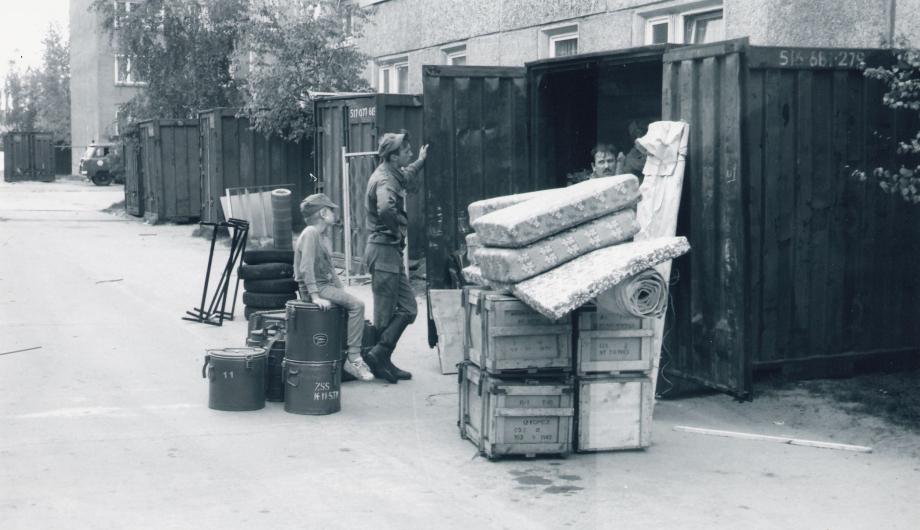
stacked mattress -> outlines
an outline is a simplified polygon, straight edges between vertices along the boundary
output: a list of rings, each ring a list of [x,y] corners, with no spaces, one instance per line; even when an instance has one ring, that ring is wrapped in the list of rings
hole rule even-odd
[[[619,175],[585,181],[569,187],[495,198],[469,204],[471,224],[475,231],[466,238],[470,266],[463,270],[465,279],[471,283],[507,290],[549,318],[558,319],[608,289],[619,287],[623,310],[631,316],[646,316],[663,306],[648,296],[667,296],[665,282],[647,274],[636,280],[642,284],[617,286],[654,266],[687,252],[690,248],[685,238],[664,238],[634,243],[629,242],[640,228],[636,218],[636,205],[640,199],[638,179],[632,175]]]

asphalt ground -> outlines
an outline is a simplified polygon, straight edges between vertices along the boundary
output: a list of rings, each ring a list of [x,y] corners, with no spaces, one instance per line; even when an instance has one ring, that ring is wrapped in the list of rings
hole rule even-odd
[[[100,528],[661,528],[916,528],[920,517],[920,437],[797,389],[766,392],[750,403],[738,403],[723,394],[657,402],[651,447],[647,450],[490,462],[457,433],[457,376],[441,375],[436,351],[428,349],[423,319],[410,326],[394,359],[416,377],[396,385],[351,382],[342,386],[342,412],[322,417],[287,414],[278,402],[256,412],[224,412],[208,409],[208,382],[200,375],[207,348],[243,346],[247,328],[238,303],[235,320],[216,327],[180,320],[199,300],[210,242],[192,235],[195,225],[147,225],[122,213],[101,211],[124,197],[121,186],[98,188],[75,179],[49,183],[0,183],[0,453],[0,527],[5,529]],[[677,424],[873,446],[869,454],[706,436],[674,431]],[[361,285],[354,290],[371,309],[370,287]]]

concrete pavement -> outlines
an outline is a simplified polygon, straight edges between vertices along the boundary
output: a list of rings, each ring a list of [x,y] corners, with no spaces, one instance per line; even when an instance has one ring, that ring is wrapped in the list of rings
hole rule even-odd
[[[571,456],[565,459],[512,459],[489,463],[457,435],[456,377],[439,373],[436,351],[428,349],[423,319],[408,329],[396,359],[416,377],[399,385],[348,383],[343,387],[342,412],[321,418],[286,414],[281,404],[269,403],[265,410],[240,414],[207,409],[207,382],[200,377],[206,348],[244,345],[246,324],[241,318],[217,328],[179,319],[199,301],[209,241],[191,236],[194,226],[148,225],[129,217],[100,211],[123,197],[121,186],[101,188],[77,181],[50,183],[0,183],[0,352],[39,348],[0,356],[0,527],[5,528],[524,528],[912,528],[920,520],[918,436],[899,431],[871,418],[853,416],[834,404],[797,392],[764,395],[744,405],[720,395],[658,403],[653,432],[654,446],[645,451]],[[703,436],[672,431],[680,424],[874,445],[875,453],[863,454]],[[370,288],[354,288],[371,312]]]

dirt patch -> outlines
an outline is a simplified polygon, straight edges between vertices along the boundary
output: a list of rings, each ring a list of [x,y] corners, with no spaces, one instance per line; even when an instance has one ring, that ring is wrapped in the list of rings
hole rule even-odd
[[[920,433],[920,395],[917,391],[917,386],[920,381],[920,369],[905,372],[869,374],[841,380],[815,380],[799,382],[800,386],[813,394],[826,397],[844,404],[853,412],[879,417],[891,423],[916,433]]]
[[[108,213],[116,213],[124,211],[126,207],[126,203],[125,199],[120,201],[116,202],[105,208],[101,211]]]

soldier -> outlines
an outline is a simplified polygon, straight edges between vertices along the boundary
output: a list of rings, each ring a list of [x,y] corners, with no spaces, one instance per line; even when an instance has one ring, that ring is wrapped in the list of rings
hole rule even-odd
[[[420,148],[418,160],[411,163],[413,154],[408,132],[402,131],[396,133],[386,133],[380,139],[378,151],[380,163],[369,179],[365,197],[365,204],[369,234],[365,254],[365,260],[371,276],[374,301],[374,323],[379,333],[377,344],[365,355],[365,359],[376,377],[384,379],[391,383],[412,378],[411,373],[397,368],[391,360],[396,344],[407,326],[415,320],[418,311],[415,299],[404,264],[403,255],[405,251],[408,219],[405,207],[407,187],[423,165],[427,155],[427,144]]]

